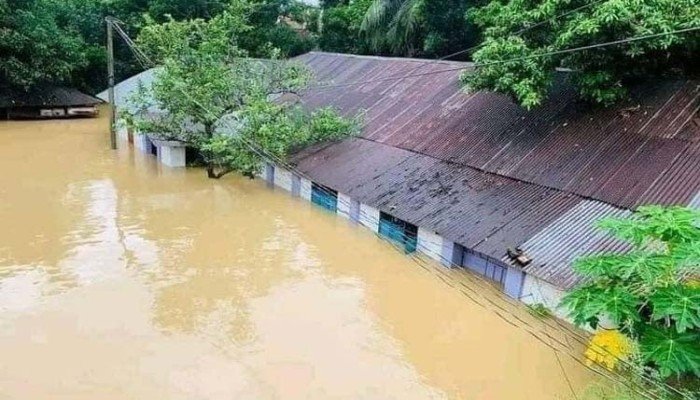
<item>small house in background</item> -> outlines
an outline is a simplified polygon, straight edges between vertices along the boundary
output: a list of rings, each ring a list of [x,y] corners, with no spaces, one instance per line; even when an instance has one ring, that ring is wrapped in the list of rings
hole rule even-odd
[[[83,93],[75,89],[62,87],[48,87],[27,92],[15,89],[9,89],[3,88],[0,92],[0,119],[41,119],[83,117],[93,117],[99,114],[96,106],[104,102],[97,98]]]

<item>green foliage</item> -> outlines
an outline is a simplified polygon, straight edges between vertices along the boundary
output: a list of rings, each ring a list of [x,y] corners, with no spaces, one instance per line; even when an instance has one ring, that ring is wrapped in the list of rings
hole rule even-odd
[[[183,20],[200,18],[207,19],[211,18],[219,14],[225,9],[228,2],[225,0],[151,0],[147,2],[148,6],[147,10],[149,15],[159,22],[165,22],[171,18],[177,20]]]
[[[527,306],[529,313],[538,318],[543,319],[552,317],[552,313],[551,310],[541,303],[537,303],[535,304],[531,304]]]
[[[353,121],[344,119],[338,116],[337,112],[331,109],[320,109],[308,115],[301,107],[277,104],[265,101],[257,101],[241,109],[239,120],[246,122],[239,125],[234,134],[229,130],[216,134],[211,142],[202,148],[204,154],[209,154],[210,159],[222,170],[234,170],[251,177],[261,168],[261,157],[257,148],[263,148],[266,156],[284,161],[292,151],[314,143],[341,139],[356,131],[357,124]]]
[[[319,37],[319,47],[325,51],[349,53],[367,53],[370,47],[361,32],[362,22],[373,0],[350,0],[346,2],[342,1],[332,4],[324,3],[324,9],[322,23],[322,30]]]
[[[465,74],[464,79],[472,88],[494,90],[508,94],[526,108],[532,108],[541,104],[546,97],[555,73],[554,67],[565,67],[573,70],[572,75],[582,97],[595,103],[609,105],[625,97],[627,84],[636,79],[677,69],[686,70],[690,68],[700,47],[700,34],[671,35],[627,44],[553,56],[538,56],[544,53],[634,37],[700,26],[700,9],[697,0],[607,0],[579,10],[574,10],[591,2],[580,0],[547,0],[540,2],[520,0],[493,0],[486,5],[469,13],[469,19],[482,28],[485,36],[482,48],[474,54],[474,60],[483,64],[472,74]],[[523,34],[518,34],[522,29],[539,25]]]
[[[239,47],[238,40],[252,29],[248,22],[250,4],[244,1],[234,1],[224,12],[209,20],[170,21],[159,25],[151,25],[143,29],[137,41],[145,51],[162,65],[151,87],[141,89],[134,99],[140,110],[136,116],[138,128],[165,139],[182,141],[200,150],[210,177],[218,178],[231,171],[239,171],[251,177],[260,168],[262,159],[259,149],[278,159],[284,159],[293,148],[320,141],[337,139],[351,133],[355,122],[345,120],[332,110],[322,110],[308,114],[294,103],[295,91],[305,88],[311,74],[300,64],[280,59],[278,50],[271,50],[266,60],[249,58],[247,51]],[[153,112],[154,104],[160,112]],[[278,102],[271,101],[277,96]]]
[[[635,247],[627,254],[603,254],[589,256],[576,261],[574,269],[586,279],[586,283],[565,296],[561,304],[568,309],[575,323],[597,328],[602,319],[610,320],[625,334],[639,342],[640,354],[644,363],[657,369],[662,377],[679,376],[686,374],[700,376],[700,287],[689,282],[689,277],[700,276],[700,212],[688,208],[674,207],[645,206],[640,208],[631,219],[611,219],[600,222],[600,226],[619,238],[630,242]]]
[[[665,377],[675,375],[682,373],[691,373],[700,377],[700,333],[696,330],[692,332],[681,333],[674,329],[666,329],[661,327],[651,326],[646,331],[640,343],[640,348],[641,354],[645,361],[658,367],[660,375]]]
[[[59,19],[61,0],[0,0],[0,86],[8,86],[26,89],[36,85],[62,83],[70,80],[74,71],[87,64],[87,55],[84,49],[84,41],[70,25]]]
[[[363,20],[362,29],[366,35],[373,51],[380,52],[387,52],[398,55],[411,56],[438,56],[462,50],[476,43],[477,36],[472,24],[464,18],[465,12],[478,2],[469,0],[373,0]]]
[[[303,32],[309,7],[295,1],[285,0],[251,0],[247,11],[247,19],[251,29],[239,38],[239,45],[248,51],[251,56],[260,57],[265,57],[270,48],[278,49],[282,57],[292,57],[312,50],[316,45],[316,41],[313,35]]]

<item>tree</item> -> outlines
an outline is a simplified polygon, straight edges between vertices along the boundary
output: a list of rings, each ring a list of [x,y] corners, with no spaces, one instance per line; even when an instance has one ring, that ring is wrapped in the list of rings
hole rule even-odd
[[[0,0],[0,85],[21,88],[25,90],[38,85],[63,83],[70,80],[74,71],[87,63],[84,41],[71,26],[64,24],[57,18],[61,4],[60,0]]]
[[[481,49],[474,54],[474,62],[485,64],[477,67],[475,73],[466,73],[463,79],[471,88],[495,90],[509,95],[526,108],[533,108],[543,103],[555,74],[555,67],[569,68],[582,98],[603,105],[611,105],[626,96],[626,85],[637,79],[677,71],[688,71],[700,47],[700,35],[691,33],[664,36],[636,42],[564,54],[541,56],[545,53],[700,26],[700,8],[697,0],[610,0],[595,2],[584,0],[548,0],[540,2],[517,0],[494,0],[483,7],[470,12],[468,17],[483,30],[485,38]]]
[[[197,19],[195,18],[209,19],[221,13],[226,7],[227,0],[149,0],[147,10],[150,16],[157,21],[162,22],[167,21],[169,17],[178,20]]]
[[[333,3],[324,2],[324,9],[322,21],[322,28],[319,39],[319,46],[326,51],[361,54],[369,52],[369,46],[367,41],[361,31],[362,22],[373,0],[351,0],[345,3],[338,2]]]
[[[387,52],[398,55],[413,56],[440,56],[466,49],[476,43],[477,37],[476,32],[471,24],[464,17],[465,13],[475,2],[468,0],[373,0],[363,20],[362,29],[374,51]]]
[[[303,26],[304,21],[297,21],[303,17],[303,11],[310,8],[293,0],[252,0],[247,11],[250,29],[241,35],[239,45],[248,51],[252,57],[265,57],[271,48],[278,49],[283,57],[291,57],[308,52],[316,46],[315,37],[307,33],[301,33],[289,24],[298,24]]]
[[[219,178],[232,171],[239,171],[252,177],[259,169],[262,159],[260,152],[282,159],[295,147],[318,141],[336,139],[351,133],[354,124],[339,117],[333,110],[322,110],[308,115],[292,101],[285,101],[284,94],[294,98],[294,92],[303,88],[310,76],[308,71],[299,64],[279,59],[279,51],[272,51],[270,59],[265,60],[248,58],[246,51],[238,46],[237,39],[251,29],[247,20],[249,3],[235,0],[228,9],[210,20],[171,21],[146,27],[137,40],[148,54],[162,65],[152,86],[141,89],[135,100],[140,107],[136,119],[139,129],[145,132],[151,132],[163,139],[184,141],[201,152],[209,178]],[[160,111],[153,112],[153,105]]]
[[[562,306],[570,310],[570,315],[576,324],[599,328],[604,317],[615,324],[615,328],[637,342],[639,347],[639,356],[646,365],[657,370],[662,377],[689,375],[700,377],[700,287],[691,280],[700,276],[700,212],[688,208],[676,207],[645,206],[640,207],[633,218],[604,220],[600,225],[622,240],[628,241],[634,247],[626,254],[603,254],[588,256],[577,261],[573,268],[585,278],[585,283],[563,298]]]

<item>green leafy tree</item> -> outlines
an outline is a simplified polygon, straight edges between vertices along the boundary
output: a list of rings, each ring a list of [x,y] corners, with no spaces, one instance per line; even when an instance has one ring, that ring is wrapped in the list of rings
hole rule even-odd
[[[688,208],[674,207],[645,206],[640,208],[632,219],[607,219],[599,225],[621,239],[630,242],[634,248],[625,254],[602,254],[585,257],[575,262],[574,269],[585,278],[586,283],[565,296],[561,305],[567,308],[576,324],[598,328],[603,318],[612,321],[620,331],[638,342],[642,362],[656,369],[662,377],[689,375],[700,377],[700,286],[694,281],[700,274],[700,212]]]
[[[440,56],[466,49],[476,43],[478,37],[472,24],[464,18],[465,12],[477,2],[466,0],[373,0],[363,20],[362,29],[374,51],[387,52],[398,55],[413,56]]]
[[[324,3],[324,7],[319,40],[319,46],[326,51],[348,53],[357,53],[361,54],[370,52],[370,47],[361,30],[363,20],[373,0],[351,0],[344,2]]]
[[[63,83],[70,81],[75,70],[87,64],[87,58],[82,37],[69,25],[61,22],[58,17],[61,4],[60,0],[0,0],[0,85],[28,89],[37,85]]]
[[[240,36],[239,45],[248,51],[251,56],[258,57],[265,57],[272,47],[279,50],[282,57],[291,57],[308,52],[316,46],[316,37],[305,31],[305,11],[310,8],[295,1],[285,0],[252,0],[247,11],[250,29]]]
[[[548,0],[537,2],[518,0],[493,0],[483,7],[470,12],[468,17],[484,31],[483,47],[474,54],[474,61],[483,65],[464,75],[464,81],[473,88],[495,90],[509,95],[526,108],[536,107],[543,102],[553,81],[556,67],[568,68],[582,98],[604,105],[610,105],[627,96],[626,87],[633,80],[678,71],[688,71],[696,61],[700,46],[700,35],[691,33],[665,36],[613,46],[557,55],[541,56],[542,54],[624,39],[700,26],[700,5],[697,0],[611,0],[596,2],[585,0]],[[523,34],[519,32],[534,26]]]
[[[302,65],[279,59],[279,51],[273,51],[267,60],[248,58],[246,51],[238,46],[237,39],[251,29],[247,21],[249,3],[236,0],[226,11],[207,21],[200,19],[179,22],[173,21],[144,28],[137,41],[161,66],[153,85],[141,89],[135,100],[139,107],[136,118],[138,128],[164,139],[182,141],[199,150],[204,160],[209,178],[219,178],[232,171],[239,171],[251,177],[259,169],[262,159],[260,151],[282,159],[295,147],[318,141],[336,139],[351,133],[353,124],[339,117],[335,112],[328,110],[307,114],[292,101],[285,101],[284,95],[294,100],[294,92],[303,88],[311,76]]]
[[[226,8],[227,0],[149,0],[147,10],[149,15],[158,21],[162,22],[166,21],[170,17],[176,20],[183,20],[199,18],[209,19],[221,13]]]

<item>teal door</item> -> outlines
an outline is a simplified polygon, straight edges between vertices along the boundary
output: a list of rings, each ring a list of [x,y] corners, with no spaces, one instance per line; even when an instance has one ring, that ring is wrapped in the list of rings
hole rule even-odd
[[[406,253],[411,253],[417,250],[417,227],[400,219],[394,217],[388,214],[382,212],[380,215],[379,228],[379,234],[388,239],[402,246]]]
[[[337,212],[337,192],[324,186],[313,183],[312,185],[311,202],[319,206],[332,212]]]

